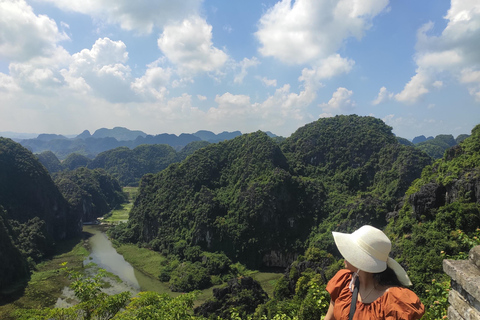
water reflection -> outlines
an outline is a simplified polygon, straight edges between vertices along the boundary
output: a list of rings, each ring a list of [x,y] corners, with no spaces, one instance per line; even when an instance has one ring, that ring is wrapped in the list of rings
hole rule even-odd
[[[148,276],[132,267],[115,249],[106,235],[98,225],[85,225],[82,230],[93,235],[88,239],[90,246],[90,257],[83,263],[86,264],[93,262],[101,268],[118,276],[123,281],[125,285],[129,286],[136,290],[143,291],[153,291],[161,293],[169,292],[168,285]]]
[[[100,230],[98,226],[87,225],[82,229],[86,232],[93,234],[93,236],[89,238],[89,243],[91,249],[89,259],[83,263],[88,264],[89,262],[93,262],[101,268],[118,276],[125,284],[129,285],[138,290],[141,289],[135,274],[134,268],[124,259],[122,255],[118,254],[107,237],[105,233]]]

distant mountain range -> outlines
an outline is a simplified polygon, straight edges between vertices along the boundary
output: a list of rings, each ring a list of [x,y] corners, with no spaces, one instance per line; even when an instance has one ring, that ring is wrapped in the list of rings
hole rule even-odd
[[[136,130],[132,130],[122,127],[116,127],[112,129],[103,128],[96,130],[92,135],[87,129],[77,136],[69,137],[57,134],[40,134],[35,137],[29,134],[9,132],[1,132],[0,136],[10,138],[20,143],[34,153],[41,153],[45,151],[52,151],[58,158],[64,160],[70,153],[77,153],[83,155],[92,159],[101,152],[120,147],[127,147],[132,149],[143,144],[164,144],[169,145],[178,151],[190,143],[196,141],[205,141],[213,143],[232,139],[243,134],[240,131],[224,132],[217,134],[210,131],[202,130],[192,134],[183,133],[179,135],[165,133],[156,135],[149,135],[142,131]],[[266,133],[271,137],[278,137],[270,132]]]

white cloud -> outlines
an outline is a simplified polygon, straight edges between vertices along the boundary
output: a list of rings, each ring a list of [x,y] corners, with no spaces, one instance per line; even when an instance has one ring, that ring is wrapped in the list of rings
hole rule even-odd
[[[184,0],[180,1],[160,0],[153,1],[147,0],[67,0],[38,0],[40,1],[52,3],[64,10],[78,12],[89,15],[96,19],[119,25],[126,30],[135,30],[141,33],[151,33],[155,25],[161,27],[173,21],[182,20],[191,15],[199,12],[202,0]]]
[[[158,66],[159,62],[160,61],[156,61],[148,66],[148,68],[143,76],[135,79],[135,80],[131,85],[131,87],[136,93],[144,96],[148,99],[155,99],[160,100],[164,99],[167,93],[168,93],[167,86],[170,82],[172,74],[172,70],[169,68],[163,68]]]
[[[224,65],[228,58],[227,54],[212,45],[212,26],[207,24],[205,20],[197,16],[192,17],[184,20],[180,23],[171,24],[165,27],[164,31],[158,40],[158,45],[165,55],[170,61],[178,66],[181,72],[191,73],[216,71]]]
[[[113,41],[108,38],[102,38],[97,40],[91,49],[85,49],[72,55],[72,61],[67,69],[63,70],[63,75],[68,82],[71,89],[91,90],[97,97],[103,98],[111,102],[128,102],[136,99],[131,87],[132,77],[130,68],[126,63],[128,59],[128,53],[126,50],[126,45],[121,41]],[[138,89],[140,83],[134,83],[133,88]]]
[[[347,89],[343,87],[339,87],[333,94],[331,99],[327,103],[323,103],[319,105],[323,112],[327,114],[343,114],[351,112],[355,106],[355,102],[351,98],[352,94],[353,96],[353,91]]]
[[[379,92],[377,97],[372,102],[373,105],[377,105],[384,102],[391,100],[393,98],[394,94],[390,92],[385,88],[387,87],[382,87]]]
[[[277,80],[275,79],[269,79],[265,77],[257,77],[264,85],[268,87],[269,86],[271,86],[276,87],[277,85]]]
[[[244,81],[243,80],[247,74],[247,68],[254,67],[258,65],[260,63],[256,57],[251,58],[253,59],[244,58],[240,63],[237,64],[240,66],[241,70],[234,78],[234,83],[240,84]]]
[[[39,56],[48,57],[54,55],[58,49],[57,42],[68,39],[66,34],[59,32],[57,25],[53,20],[44,15],[35,15],[32,8],[23,0],[12,1],[4,0],[0,2],[0,58],[21,62],[26,61]]]
[[[201,101],[203,101],[207,100],[207,97],[202,95],[197,95],[197,99]]]
[[[447,25],[439,36],[431,36],[427,34],[432,30],[434,25],[430,21],[418,30],[415,60],[417,66],[416,73],[405,86],[402,92],[396,95],[396,99],[403,102],[412,103],[418,101],[421,97],[429,92],[432,87],[438,88],[444,83],[436,79],[440,74],[450,76],[466,84],[469,91],[475,98],[480,89],[480,79],[474,75],[480,71],[480,21],[480,2],[476,0],[452,0],[450,9],[445,17],[448,21]]]
[[[417,74],[413,76],[409,82],[405,86],[402,92],[395,95],[396,100],[403,102],[409,103],[413,103],[417,101],[420,97],[429,92],[429,90],[427,87],[431,82],[429,74],[421,69],[417,70]]]
[[[338,54],[334,54],[330,56],[317,62],[312,69],[306,68],[302,70],[302,74],[299,78],[300,81],[305,81],[306,84],[316,88],[322,87],[323,85],[321,81],[337,76],[343,73],[349,73],[353,67],[355,63],[354,61],[349,59],[343,58]]]
[[[471,83],[480,82],[480,70],[474,70],[471,68],[467,68],[463,70],[462,70],[460,79],[462,83]]]
[[[228,92],[222,95],[217,95],[215,99],[218,107],[211,107],[204,116],[204,121],[198,122],[211,128],[217,128],[217,130],[230,130],[234,127],[238,127],[239,122],[243,124],[242,132],[249,132],[257,130],[267,130],[281,134],[288,132],[292,132],[305,123],[317,119],[306,112],[308,106],[312,103],[316,96],[315,92],[306,86],[304,90],[297,93],[291,92],[289,84],[275,90],[275,93],[262,102],[252,102],[249,96],[245,95],[235,95]]]
[[[20,89],[21,88],[17,85],[12,77],[3,73],[0,73],[0,92],[5,92],[9,93],[18,92]]]
[[[370,27],[371,19],[385,9],[388,4],[388,0],[370,0],[366,1],[350,0],[330,1],[320,0],[297,0],[292,4],[292,0],[281,0],[261,17],[256,35],[262,45],[259,50],[262,55],[274,57],[286,63],[297,64],[307,63],[328,57],[335,53],[342,45],[345,40],[350,37],[361,39],[365,31]]]

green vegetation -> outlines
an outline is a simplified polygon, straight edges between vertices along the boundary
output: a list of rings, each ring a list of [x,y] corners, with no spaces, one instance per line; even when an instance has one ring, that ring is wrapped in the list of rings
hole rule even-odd
[[[56,184],[59,188],[75,213],[82,216],[84,222],[96,220],[96,218],[104,215],[127,201],[127,197],[123,192],[118,181],[112,177],[103,170],[99,169],[91,170],[84,167],[81,167],[73,171],[63,171],[54,175]]]
[[[103,181],[117,192],[130,194],[131,209],[128,221],[109,229],[109,234],[121,254],[142,272],[165,283],[170,289],[182,292],[206,288],[193,312],[195,293],[173,297],[155,293],[145,293],[133,298],[123,295],[109,297],[100,293],[98,278],[74,278],[77,288],[85,288],[92,302],[65,311],[86,319],[94,306],[106,318],[125,319],[132,316],[147,319],[153,315],[178,314],[179,319],[202,319],[200,315],[213,319],[321,319],[328,307],[329,298],[324,289],[327,282],[341,266],[330,231],[350,232],[362,225],[369,224],[383,229],[392,240],[394,257],[406,268],[414,285],[413,289],[427,306],[426,319],[441,319],[446,313],[448,280],[442,271],[441,261],[446,258],[463,259],[471,247],[480,243],[480,207],[478,203],[478,191],[480,187],[480,125],[474,128],[470,137],[437,136],[428,143],[412,146],[392,134],[391,129],[378,119],[351,115],[318,120],[299,129],[289,138],[276,141],[263,132],[257,132],[200,148],[179,162],[166,165],[178,153],[163,147],[131,149],[119,148],[99,158],[116,170],[113,174],[135,181],[143,168],[165,167],[161,172],[143,175],[138,190],[131,188],[121,190],[105,171],[82,168],[60,174],[58,182],[70,203],[95,203],[95,207],[103,207],[92,200],[103,190],[96,181]],[[25,213],[17,208],[19,203],[6,198],[12,194],[5,186],[0,193],[0,203],[6,210],[0,213],[0,231],[5,231],[0,249],[8,254],[16,268],[33,267],[47,255],[56,238],[46,233],[49,221],[36,214],[12,220],[12,213]],[[33,167],[28,176],[45,175],[45,170],[28,158],[27,151],[12,168]],[[260,273],[246,269],[260,269],[265,267],[286,268],[284,275]],[[433,147],[441,156],[434,162],[422,149]],[[111,213],[112,221],[127,213],[130,208],[126,206]],[[37,314],[38,319],[58,314],[59,310],[47,309]],[[44,275],[32,276],[35,281],[56,274],[48,270]],[[140,164],[135,162],[134,151],[146,159]],[[12,158],[3,158],[0,147],[0,159],[12,167]],[[12,273],[13,268],[2,266],[6,272]],[[266,294],[256,281],[262,282]],[[11,144],[6,150],[15,149]]]
[[[413,183],[406,195],[406,200],[397,217],[391,220],[386,230],[394,241],[394,249],[400,261],[407,267],[416,291],[429,302],[434,296],[441,303],[432,304],[434,314],[430,314],[428,319],[434,319],[436,314],[445,313],[446,302],[444,298],[445,284],[448,280],[442,269],[442,260],[446,257],[459,258],[464,259],[469,249],[474,245],[480,244],[480,209],[475,191],[479,184],[480,150],[480,124],[472,130],[472,134],[458,145],[446,151],[443,157],[424,169],[420,178]]]
[[[109,212],[108,214],[104,215],[104,220],[103,218],[102,222],[110,224],[117,224],[121,222],[125,222],[128,220],[129,214],[133,205],[132,201],[127,203],[121,204],[115,209]]]
[[[83,261],[88,254],[88,252],[83,245],[83,240],[76,238],[67,241],[59,242],[56,246],[56,253],[51,259],[37,264],[25,288],[23,286],[15,288],[18,290],[11,291],[0,296],[2,301],[0,308],[0,318],[7,320],[19,319],[14,314],[16,310],[23,309],[39,309],[53,306],[57,300],[65,286],[69,286],[69,281],[59,270],[61,263],[67,263],[72,270],[81,270],[83,265]]]
[[[74,170],[81,167],[87,167],[91,161],[89,158],[83,155],[76,153],[71,153],[61,162],[63,170]],[[51,173],[53,172],[49,170]]]
[[[99,154],[92,160],[86,156],[80,153],[70,153],[61,163],[52,151],[45,151],[37,155],[38,159],[52,175],[64,171],[72,171],[82,167],[86,167],[90,169],[103,169],[109,174],[118,179],[122,186],[137,186],[142,176],[148,173],[156,173],[168,167],[168,165],[181,161],[197,150],[210,144],[209,142],[203,141],[195,141],[188,144],[178,152],[171,146],[164,144],[148,144],[140,145],[133,149],[125,146],[110,149]]]
[[[122,244],[115,247],[116,251],[124,257],[131,265],[145,274],[153,278],[160,278],[160,270],[159,266],[164,265],[167,260],[166,258],[157,252],[155,252],[146,248],[139,248],[138,246],[130,244]]]
[[[415,146],[426,153],[434,159],[438,159],[442,158],[446,150],[458,144],[468,137],[468,135],[459,135],[456,139],[451,135],[438,135],[433,139],[431,139],[415,144]]]
[[[234,262],[239,261],[254,270],[262,266],[285,267],[293,261],[295,255],[305,250],[307,241],[320,249],[329,250],[333,244],[328,231],[334,229],[350,230],[366,223],[383,227],[387,213],[393,210],[413,180],[419,177],[423,167],[431,162],[429,157],[417,149],[399,144],[388,126],[379,120],[369,117],[340,116],[329,119],[321,119],[300,129],[279,145],[262,132],[245,135],[200,149],[179,164],[174,164],[156,175],[147,175],[142,179],[136,203],[131,212],[129,222],[111,235],[121,241],[139,243],[167,255],[176,253],[178,247],[193,248],[197,246],[203,251],[223,252]]]
[[[9,286],[23,284],[28,279],[29,271],[37,263],[51,255],[55,242],[70,238],[79,236],[81,231],[80,224],[80,216],[70,212],[69,205],[60,192],[45,168],[31,152],[9,139],[0,138],[0,230],[2,234],[2,242],[0,246],[1,264],[0,270],[5,272],[2,276],[2,291],[9,290]]]
[[[157,173],[167,168],[170,164],[178,162],[182,160],[197,149],[204,147],[207,143],[198,141],[190,143],[181,151],[178,154],[173,147],[164,144],[144,145],[140,145],[133,149],[126,147],[121,147],[99,153],[87,166],[92,169],[100,168],[105,170],[114,177],[117,178],[122,186],[137,186],[142,176],[148,173]]]
[[[108,213],[103,216],[102,222],[110,224],[116,224],[127,221],[134,202],[138,193],[138,187],[123,187],[122,189],[124,194],[127,196],[128,201],[127,203],[123,203],[119,205],[114,209]]]

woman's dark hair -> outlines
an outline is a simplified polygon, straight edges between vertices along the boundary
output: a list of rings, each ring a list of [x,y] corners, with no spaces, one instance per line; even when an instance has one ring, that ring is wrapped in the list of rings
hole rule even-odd
[[[404,286],[398,279],[395,273],[391,268],[387,266],[387,268],[385,271],[378,273],[374,273],[373,276],[374,280],[380,285],[382,286],[395,287],[404,287]]]

